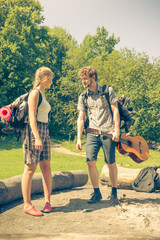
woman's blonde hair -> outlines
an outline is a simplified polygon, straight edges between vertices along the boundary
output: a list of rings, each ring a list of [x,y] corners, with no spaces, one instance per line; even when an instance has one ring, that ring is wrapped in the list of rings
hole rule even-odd
[[[47,67],[42,67],[38,69],[37,70],[35,74],[35,76],[34,87],[35,87],[39,86],[41,82],[42,82],[44,77],[46,76],[54,78],[55,76],[51,69]]]

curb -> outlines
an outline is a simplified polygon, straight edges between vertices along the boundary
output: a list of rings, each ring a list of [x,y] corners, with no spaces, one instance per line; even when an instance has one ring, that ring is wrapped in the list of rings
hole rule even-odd
[[[134,235],[130,234],[129,236],[127,235],[92,235],[94,234],[89,235],[72,233],[59,233],[55,234],[49,235],[29,234],[4,234],[0,235],[0,240],[15,240],[13,239],[20,240],[49,240],[47,239],[54,240],[136,240],[159,240],[159,237],[150,236]]]

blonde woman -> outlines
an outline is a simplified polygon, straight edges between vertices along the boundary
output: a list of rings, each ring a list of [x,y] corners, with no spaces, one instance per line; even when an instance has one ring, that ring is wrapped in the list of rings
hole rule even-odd
[[[29,124],[23,132],[22,135],[23,149],[25,165],[24,172],[22,179],[22,191],[24,202],[24,212],[31,215],[36,216],[41,216],[44,214],[39,210],[38,210],[32,205],[31,200],[31,190],[32,178],[35,172],[38,163],[39,163],[43,178],[43,184],[45,200],[45,204],[42,212],[52,212],[50,201],[51,192],[52,188],[52,180],[50,162],[50,140],[48,128],[48,114],[51,109],[50,105],[47,101],[45,97],[45,89],[49,89],[51,87],[52,81],[54,77],[54,73],[47,67],[41,67],[36,71],[35,78],[34,89],[30,92],[28,100],[29,112]],[[39,99],[40,93],[42,97],[42,101],[38,108]]]

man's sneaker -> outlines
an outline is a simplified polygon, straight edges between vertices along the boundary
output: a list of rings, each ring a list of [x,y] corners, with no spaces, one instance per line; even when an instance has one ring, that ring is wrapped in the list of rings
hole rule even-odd
[[[91,195],[92,196],[91,199],[86,203],[91,204],[93,204],[99,202],[102,198],[102,196],[100,192],[98,193],[93,192]]]

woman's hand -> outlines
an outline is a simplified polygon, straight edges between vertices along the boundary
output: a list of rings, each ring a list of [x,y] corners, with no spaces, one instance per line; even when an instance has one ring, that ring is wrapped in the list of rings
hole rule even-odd
[[[36,139],[35,142],[35,149],[39,150],[40,151],[44,150],[43,149],[43,144],[41,140],[42,139]]]

